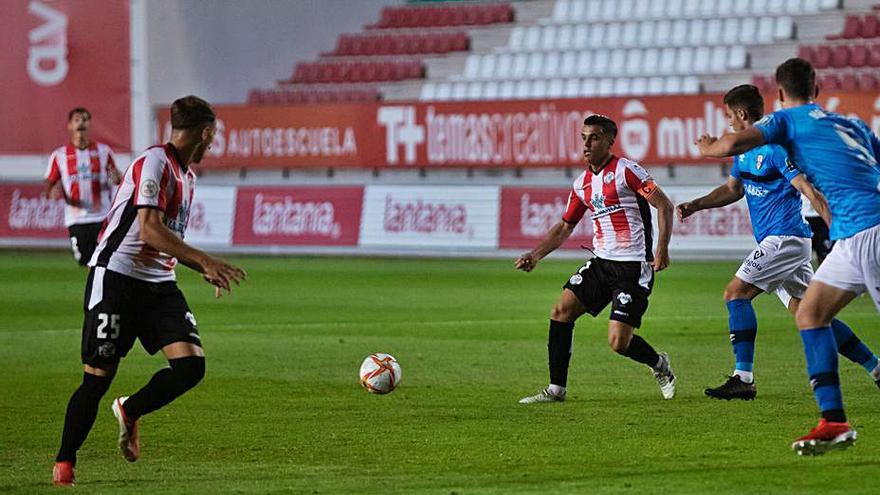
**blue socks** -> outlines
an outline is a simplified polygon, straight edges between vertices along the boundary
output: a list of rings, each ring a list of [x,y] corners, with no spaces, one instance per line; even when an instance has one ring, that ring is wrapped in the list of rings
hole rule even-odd
[[[729,314],[729,325],[730,337],[736,361],[734,373],[744,378],[744,381],[751,382],[754,360],[754,352],[757,327],[757,319],[750,300],[746,299],[736,299],[726,303]]]
[[[873,353],[854,333],[845,323],[837,319],[831,321],[831,326],[835,340],[838,346],[838,352],[845,357],[854,362],[860,365],[869,373],[873,374],[878,364],[877,358]],[[880,378],[875,376],[874,379]]]
[[[842,396],[839,383],[838,367],[837,346],[831,326],[803,330],[799,331],[804,346],[808,373],[815,398],[824,418],[829,421],[838,422],[845,422],[846,420],[843,410]]]

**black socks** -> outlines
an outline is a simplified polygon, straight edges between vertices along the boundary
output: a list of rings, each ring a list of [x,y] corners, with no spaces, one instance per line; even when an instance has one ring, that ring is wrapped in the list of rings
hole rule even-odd
[[[202,379],[205,373],[205,357],[192,356],[169,360],[170,368],[165,368],[157,372],[145,386],[126,400],[123,405],[126,416],[133,421],[168,404],[193,387]]]
[[[548,356],[550,376],[550,383],[557,386],[565,387],[567,383],[567,377],[572,348],[574,322],[562,322],[550,320],[548,340]]]
[[[77,452],[84,442],[94,424],[97,414],[100,400],[106,393],[112,381],[112,377],[103,377],[84,372],[83,381],[71,397],[67,406],[61,444],[56,460],[58,462],[67,461],[75,465]]]

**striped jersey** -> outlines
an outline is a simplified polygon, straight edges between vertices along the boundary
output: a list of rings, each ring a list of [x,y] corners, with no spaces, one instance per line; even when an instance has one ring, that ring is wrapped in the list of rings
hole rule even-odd
[[[562,220],[575,225],[589,209],[594,229],[594,252],[600,258],[617,261],[653,261],[652,244],[652,226],[650,206],[646,199],[657,187],[648,172],[638,164],[625,158],[612,156],[611,160],[596,173],[588,167],[574,182]]]
[[[175,281],[174,267],[177,263],[176,259],[149,246],[140,239],[141,230],[137,212],[141,208],[156,208],[164,213],[164,224],[182,240],[188,222],[196,178],[194,172],[183,164],[173,146],[169,143],[162,146],[154,146],[138,157],[126,171],[99,238],[99,244],[88,266],[102,267],[138,279],[150,282]]]
[[[59,147],[50,155],[48,167],[44,179],[53,184],[60,181],[67,204],[65,210],[65,226],[78,224],[99,223],[103,220],[110,207],[115,186],[110,183],[109,169],[116,166],[111,149],[106,144],[93,142],[86,148],[81,150],[71,144]]]

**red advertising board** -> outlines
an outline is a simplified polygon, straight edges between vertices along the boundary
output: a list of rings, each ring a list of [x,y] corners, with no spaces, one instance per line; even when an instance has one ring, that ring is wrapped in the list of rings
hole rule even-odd
[[[585,116],[594,113],[606,114],[618,122],[619,132],[614,151],[646,165],[711,163],[719,161],[701,158],[692,142],[702,134],[720,135],[728,130],[721,94],[709,95],[540,100],[368,104],[272,106],[218,106],[218,131],[216,141],[204,164],[208,167],[354,167],[433,168],[456,167],[582,167],[581,127]],[[819,99],[830,110],[858,115],[875,129],[880,129],[880,97],[875,93],[832,93]],[[160,135],[167,136],[170,131],[167,108],[159,111]]]
[[[116,151],[130,150],[130,48],[129,36],[130,14],[128,1],[83,0],[5,0],[0,18],[0,30],[3,34],[3,48],[0,52],[0,72],[3,76],[3,89],[0,93],[0,114],[8,124],[0,136],[0,154],[46,153],[68,140],[65,128],[68,110],[81,106],[88,108],[93,115],[92,132],[94,139],[108,144]]]
[[[560,221],[565,210],[570,189],[556,188],[527,188],[505,187],[501,189],[501,199],[499,239],[499,248],[518,248],[531,249],[538,245],[553,225]],[[587,216],[576,227],[569,239],[562,245],[560,249],[574,249],[591,248],[593,235],[592,224]]]
[[[44,186],[30,184],[26,185],[2,184],[0,188],[0,237],[7,238],[67,238],[67,233],[64,223],[64,210],[65,204],[63,200],[55,200],[42,197]]]
[[[359,239],[363,193],[363,187],[331,188],[271,188],[250,187],[238,188],[233,236],[233,245],[326,246],[357,246]]]

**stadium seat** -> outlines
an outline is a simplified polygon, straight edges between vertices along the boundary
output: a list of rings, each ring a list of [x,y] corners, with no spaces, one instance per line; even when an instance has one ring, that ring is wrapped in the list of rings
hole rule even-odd
[[[812,62],[816,69],[828,68],[831,62],[832,52],[829,46],[821,45],[814,48]]]
[[[565,81],[564,96],[570,98],[580,96],[580,81],[577,79],[569,79]]]
[[[868,47],[863,44],[858,44],[850,47],[849,59],[848,64],[850,67],[859,68],[867,66],[868,52]]]
[[[876,43],[869,46],[868,50],[868,54],[867,65],[870,67],[880,67],[880,43]]]
[[[839,75],[840,85],[840,89],[844,91],[855,91],[857,88],[857,83],[856,76],[851,73]]]
[[[515,94],[515,82],[508,80],[506,81],[502,81],[499,88],[499,92],[498,97],[502,99],[512,99]]]
[[[499,96],[499,86],[498,82],[494,81],[489,81],[483,84],[483,88],[482,99],[491,100],[496,100]]]
[[[530,93],[530,81],[526,80],[521,80],[516,83],[514,94],[514,97],[518,99],[525,99],[529,97]]]
[[[528,94],[528,98],[536,99],[540,99],[547,98],[547,79],[537,79],[531,82],[530,92]]]
[[[596,95],[602,97],[608,97],[614,95],[614,79],[607,78],[603,78],[598,81]]]
[[[467,88],[466,97],[465,99],[472,100],[477,100],[482,99],[483,95],[483,83],[476,81],[468,84]]]
[[[581,95],[587,97],[596,96],[598,92],[597,81],[594,79],[583,79],[581,87]]]
[[[834,68],[843,68],[849,66],[849,47],[844,45],[836,45],[831,50],[831,57],[830,66]]]
[[[453,82],[452,85],[451,99],[457,101],[463,100],[467,99],[468,89],[468,84],[464,82]]]
[[[880,86],[880,82],[875,74],[867,72],[862,72],[857,77],[857,86],[859,90],[864,91],[876,91]]]
[[[880,36],[880,27],[877,16],[873,15],[866,15],[862,21],[861,26],[859,34],[861,38],[869,39],[875,37]]]
[[[443,101],[450,100],[452,91],[451,88],[451,83],[443,82],[437,84],[435,95],[435,100]]]

